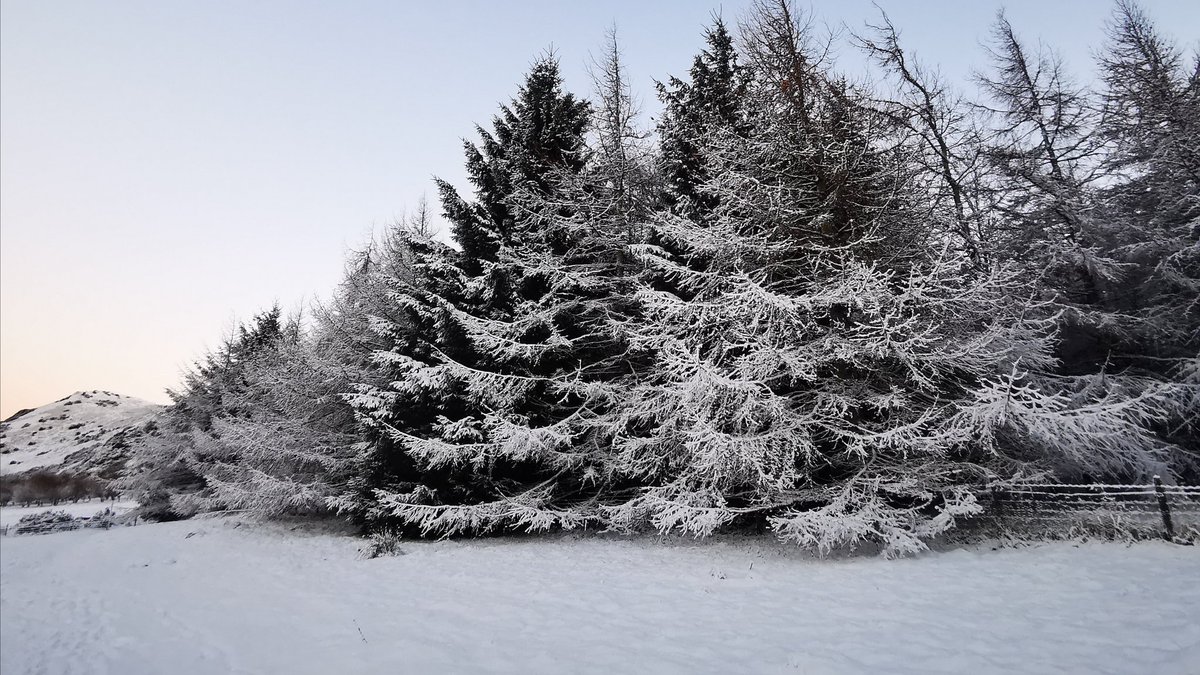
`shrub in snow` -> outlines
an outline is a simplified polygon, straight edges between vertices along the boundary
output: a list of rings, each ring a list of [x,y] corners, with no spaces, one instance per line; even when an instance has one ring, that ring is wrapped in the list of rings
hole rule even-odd
[[[107,508],[82,521],[85,528],[110,530],[117,523],[117,515],[111,508]]]
[[[63,511],[48,511],[40,513],[23,516],[14,527],[14,534],[41,534],[78,529],[84,525],[81,520]]]
[[[370,559],[381,557],[404,555],[404,551],[399,547],[403,541],[403,536],[395,530],[382,529],[372,532],[369,536],[366,548],[362,550],[363,557]]]

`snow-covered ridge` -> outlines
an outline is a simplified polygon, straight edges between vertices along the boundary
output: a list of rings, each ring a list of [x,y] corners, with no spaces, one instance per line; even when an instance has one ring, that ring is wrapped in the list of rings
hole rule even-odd
[[[163,406],[132,397],[101,390],[77,392],[55,402],[17,415],[0,425],[0,474],[13,474],[46,467],[86,465],[92,454],[118,434],[147,423]]]

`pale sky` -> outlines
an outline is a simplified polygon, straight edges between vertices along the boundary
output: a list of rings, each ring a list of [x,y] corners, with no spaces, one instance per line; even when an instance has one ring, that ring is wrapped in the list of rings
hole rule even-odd
[[[685,74],[714,9],[733,24],[746,2],[632,0],[616,2],[319,2],[251,0],[131,1],[3,0],[0,4],[0,417],[86,389],[103,389],[160,402],[186,366],[236,322],[278,300],[288,310],[325,295],[339,280],[345,252],[410,208],[423,193],[436,197],[430,178],[436,174],[463,185],[461,141],[512,95],[530,61],[552,44],[562,61],[568,88],[584,96],[590,92],[584,66],[615,22],[635,88],[648,115],[656,112],[651,79]],[[971,67],[985,64],[980,43],[1001,4],[1021,35],[1055,46],[1083,80],[1094,72],[1089,50],[1098,46],[1110,5],[1103,1],[879,0],[900,29],[906,47],[956,81],[965,81]],[[1162,27],[1192,48],[1200,32],[1200,2],[1159,0],[1144,3]],[[811,7],[827,25],[859,27],[876,12],[868,0],[812,1]],[[846,53],[845,69],[858,67],[862,57]]]

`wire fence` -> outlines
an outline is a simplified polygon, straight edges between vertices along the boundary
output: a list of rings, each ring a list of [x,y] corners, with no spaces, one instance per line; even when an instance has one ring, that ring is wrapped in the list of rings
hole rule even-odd
[[[1168,540],[1200,538],[1200,486],[1165,485],[1156,476],[1150,484],[1029,484],[988,491],[977,496],[986,508],[978,520],[1009,530],[1054,535],[1080,530],[1106,531],[1143,535],[1155,533]]]
[[[1046,536],[1064,536],[1083,531],[1162,537],[1169,540],[1200,541],[1200,485],[1165,485],[1156,476],[1154,482],[1147,484],[1026,484],[982,491],[976,495],[984,509],[982,514],[971,519],[977,525],[991,526],[1003,531]],[[12,524],[0,528],[0,537],[22,529]],[[76,519],[83,528],[101,526],[89,522],[90,518]],[[30,527],[29,532],[43,531],[37,527]]]

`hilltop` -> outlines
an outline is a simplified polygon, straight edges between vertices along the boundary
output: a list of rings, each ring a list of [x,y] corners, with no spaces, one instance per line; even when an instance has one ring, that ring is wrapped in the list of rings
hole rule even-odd
[[[18,474],[34,469],[49,467],[92,470],[124,458],[125,440],[132,434],[140,433],[163,406],[140,399],[102,390],[76,392],[55,402],[37,408],[19,412],[0,424],[0,475]]]

